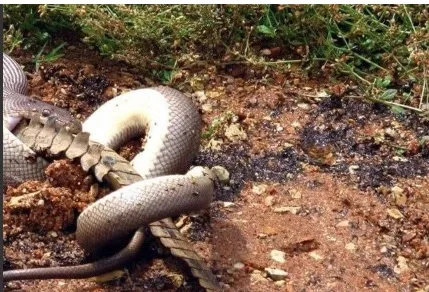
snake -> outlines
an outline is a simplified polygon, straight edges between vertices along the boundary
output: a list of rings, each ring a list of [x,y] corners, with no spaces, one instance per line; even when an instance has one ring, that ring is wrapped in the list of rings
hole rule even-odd
[[[105,177],[117,184],[116,190],[91,204],[77,218],[76,241],[87,253],[94,253],[115,241],[132,235],[128,245],[115,255],[92,263],[75,266],[40,268],[4,271],[3,276],[4,281],[35,279],[72,278],[86,278],[102,274],[121,266],[134,257],[145,239],[145,226],[149,225],[153,234],[159,237],[164,245],[170,247],[171,251],[185,259],[195,276],[200,277],[200,283],[208,290],[218,290],[218,284],[205,266],[198,262],[198,258],[182,240],[170,218],[207,208],[212,200],[216,176],[209,168],[200,166],[190,168],[199,148],[202,119],[194,103],[178,90],[164,86],[131,90],[108,101],[102,105],[82,123],[71,115],[67,110],[26,95],[28,82],[24,72],[15,60],[3,53],[3,184],[13,186],[28,180],[40,180],[45,178],[44,170],[50,162],[37,153],[38,148],[58,146],[67,141],[67,145],[62,151],[70,158],[81,157],[81,164],[87,169],[93,169],[101,182]],[[143,150],[129,163],[113,151],[128,141],[144,134],[146,138]],[[20,136],[13,132],[22,119],[28,119],[33,128]],[[28,140],[28,135],[35,127],[38,133]],[[96,162],[91,163],[94,153],[98,154]],[[46,146],[41,146],[46,139],[51,140]],[[122,175],[128,182],[120,183]],[[55,145],[55,136],[59,142]]]

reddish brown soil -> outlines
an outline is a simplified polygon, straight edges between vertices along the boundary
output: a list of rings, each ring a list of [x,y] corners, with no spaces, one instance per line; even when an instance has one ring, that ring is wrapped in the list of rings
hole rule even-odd
[[[220,69],[211,68],[202,72],[182,72],[186,79],[176,79],[172,85],[191,97],[201,109],[203,119],[212,136],[202,139],[202,149],[194,164],[225,167],[231,174],[229,182],[217,185],[216,198],[209,211],[185,217],[182,229],[228,291],[429,291],[429,146],[422,138],[429,135],[429,125],[413,115],[396,117],[383,107],[349,99],[311,97],[330,86],[343,86],[324,80],[308,80],[296,74],[282,80],[282,86],[262,84],[259,79],[233,77]],[[54,162],[48,169],[46,182],[28,182],[16,188],[9,188],[5,194],[4,221],[5,269],[77,264],[89,261],[74,240],[74,222],[79,212],[89,203],[108,192],[106,187],[95,188],[93,180],[67,160]],[[83,120],[105,101],[127,90],[154,84],[126,65],[106,60],[80,44],[68,49],[63,58],[53,64],[46,64],[39,73],[27,66],[31,94],[69,109],[76,116]],[[156,242],[148,242],[142,254],[120,279],[101,284],[83,280],[61,280],[12,282],[4,286],[7,290],[34,291],[200,291],[199,285],[182,263],[164,251]],[[265,273],[264,268],[280,268],[288,273],[283,281],[274,281]],[[234,142],[228,139],[226,134],[232,123],[247,134]],[[135,140],[122,148],[121,153],[130,159],[139,145]],[[33,193],[18,206],[11,203],[12,197]],[[274,261],[270,254],[274,249],[284,253],[284,262]],[[22,64],[29,64],[30,55],[17,52],[15,57]],[[209,126],[219,117],[227,117],[216,129],[210,130]],[[217,142],[219,149],[212,149]]]

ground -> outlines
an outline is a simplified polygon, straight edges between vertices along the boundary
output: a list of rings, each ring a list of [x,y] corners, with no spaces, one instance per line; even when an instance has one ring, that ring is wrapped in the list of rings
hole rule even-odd
[[[250,72],[245,68],[220,68],[210,67],[198,72],[184,71],[175,76],[174,86],[193,99],[200,109],[204,123],[201,151],[195,161],[195,165],[223,166],[230,176],[217,186],[216,197],[209,210],[179,218],[177,224],[228,291],[429,291],[429,178],[429,125],[413,114],[395,116],[386,107],[355,100],[320,94],[328,88],[344,89],[345,83],[331,81],[322,74],[315,81],[298,74],[276,75],[274,84],[265,83],[261,73]],[[73,239],[76,217],[87,204],[109,191],[106,186],[96,187],[93,179],[72,162],[62,159],[48,166],[46,182],[28,182],[16,188],[8,188],[5,192],[3,215],[4,269],[77,264],[90,261]],[[142,86],[154,86],[153,82],[125,64],[106,60],[84,45],[78,43],[66,49],[64,57],[52,64],[46,64],[36,73],[29,54],[18,51],[13,55],[25,68],[28,74],[31,95],[69,109],[73,115],[83,120],[104,102],[125,91]],[[105,284],[86,280],[61,280],[12,282],[4,286],[6,290],[33,291],[202,291],[195,279],[181,262],[165,252],[156,242],[149,241],[139,259],[128,267],[121,278]],[[133,141],[123,147],[119,152],[130,160],[140,141]],[[276,279],[267,268],[282,269]],[[25,194],[20,201],[13,198]]]

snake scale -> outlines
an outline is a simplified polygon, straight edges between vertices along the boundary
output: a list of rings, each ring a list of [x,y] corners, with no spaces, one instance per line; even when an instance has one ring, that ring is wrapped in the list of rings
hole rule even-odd
[[[168,87],[161,87],[133,90],[108,101],[93,113],[82,125],[65,110],[26,96],[27,81],[23,71],[13,59],[3,53],[4,76],[3,81],[3,131],[3,179],[4,185],[14,185],[29,179],[43,179],[43,171],[49,162],[41,156],[52,158],[65,157],[79,161],[84,171],[91,171],[99,182],[105,181],[116,190],[87,207],[78,217],[76,235],[77,241],[89,254],[111,242],[132,235],[128,245],[116,254],[93,263],[76,266],[26,269],[5,271],[2,276],[5,281],[32,279],[73,278],[86,278],[102,274],[121,267],[135,257],[143,243],[147,225],[153,235],[176,256],[184,260],[190,268],[192,274],[198,278],[200,285],[208,291],[220,291],[219,283],[205,263],[178,230],[170,217],[207,208],[212,200],[215,177],[209,168],[198,166],[188,170],[199,148],[200,117],[193,103],[178,91]],[[144,150],[135,157],[131,163],[113,151],[126,141],[143,133],[147,130],[147,140]],[[11,132],[23,117],[31,121],[15,133]]]

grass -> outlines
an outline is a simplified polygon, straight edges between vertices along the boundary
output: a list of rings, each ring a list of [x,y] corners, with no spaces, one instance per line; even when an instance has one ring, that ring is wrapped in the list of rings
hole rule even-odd
[[[240,63],[252,67],[285,72],[298,69],[304,73],[317,78],[317,74],[326,74],[335,79],[353,80],[358,86],[358,96],[371,101],[385,103],[398,113],[408,110],[423,112],[429,107],[429,94],[427,73],[429,64],[429,27],[428,20],[429,8],[425,5],[203,5],[4,5],[3,46],[8,53],[18,49],[32,50],[35,55],[35,64],[52,61],[61,56],[62,37],[71,32],[87,44],[96,48],[104,55],[117,60],[123,60],[143,70],[154,78],[166,84],[173,82],[175,74],[180,71],[201,64],[223,66]],[[262,55],[260,50],[280,48],[281,52],[278,56]],[[46,47],[53,48],[45,54]]]

